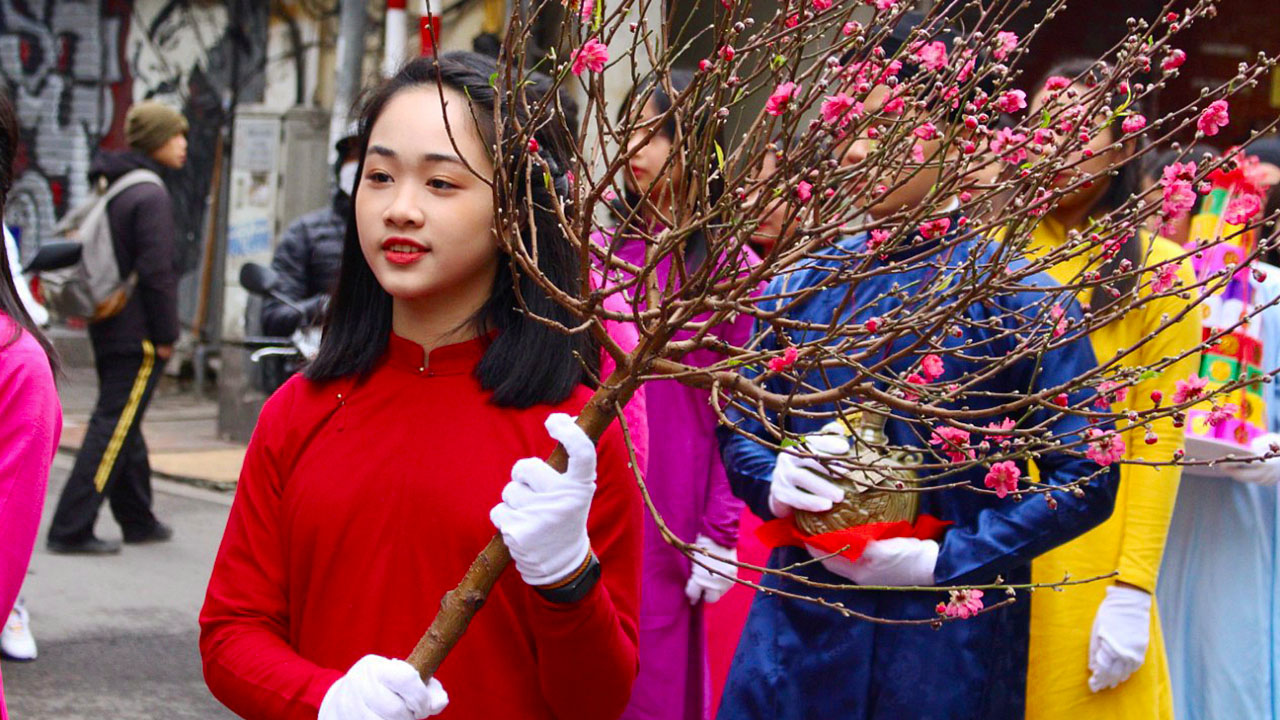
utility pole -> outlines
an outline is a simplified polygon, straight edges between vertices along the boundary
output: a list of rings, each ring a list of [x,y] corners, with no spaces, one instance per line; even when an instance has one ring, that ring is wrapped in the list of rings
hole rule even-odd
[[[335,144],[345,133],[352,105],[359,93],[362,77],[362,65],[364,53],[364,38],[367,18],[366,0],[341,0],[341,9],[339,33],[337,41],[337,71],[338,77],[332,111],[329,136],[329,159],[331,164],[337,161]]]
[[[406,0],[387,0],[384,33],[384,53],[382,71],[383,77],[392,77],[406,58],[406,45],[407,27]]]

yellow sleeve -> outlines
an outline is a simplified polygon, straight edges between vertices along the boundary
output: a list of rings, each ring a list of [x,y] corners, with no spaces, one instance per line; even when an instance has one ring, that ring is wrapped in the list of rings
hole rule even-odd
[[[1153,594],[1182,470],[1174,465],[1154,466],[1126,464],[1121,469],[1124,527],[1122,532],[1118,579]],[[1180,319],[1162,330],[1128,358],[1144,367],[1151,367],[1167,358],[1175,357],[1200,344],[1202,339],[1199,308],[1193,308]],[[1175,451],[1184,447],[1184,428],[1174,428],[1172,418],[1166,417],[1150,423],[1159,440],[1152,445],[1145,444],[1145,430],[1140,426],[1126,433],[1126,459],[1170,463]],[[1200,370],[1199,352],[1194,352],[1159,371],[1157,376],[1135,383],[1124,405],[1139,412],[1152,408],[1151,392],[1158,389],[1163,392],[1166,405],[1174,394],[1175,383]],[[1175,318],[1190,303],[1175,296],[1168,296],[1147,303],[1136,311],[1141,315],[1143,327],[1133,327],[1129,337],[1131,343],[1160,327],[1166,320]],[[1184,259],[1178,273],[1184,287],[1194,286],[1194,274]]]

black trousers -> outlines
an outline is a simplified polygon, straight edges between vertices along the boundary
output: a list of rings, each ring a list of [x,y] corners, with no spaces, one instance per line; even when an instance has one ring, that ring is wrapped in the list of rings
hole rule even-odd
[[[92,538],[95,521],[104,498],[108,498],[113,515],[122,528],[126,537],[146,535],[155,527],[156,519],[152,512],[151,473],[146,445],[141,432],[142,420],[165,363],[158,358],[151,342],[143,341],[137,350],[94,351],[99,383],[99,394],[81,448],[60,498],[49,532],[50,539],[66,542],[79,542]]]

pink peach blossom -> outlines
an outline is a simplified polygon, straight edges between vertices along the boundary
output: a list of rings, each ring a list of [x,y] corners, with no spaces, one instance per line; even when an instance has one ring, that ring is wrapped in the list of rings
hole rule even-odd
[[[1262,208],[1260,197],[1249,192],[1238,196],[1231,200],[1223,216],[1224,221],[1233,225],[1244,225],[1261,212]]]
[[[931,122],[927,122],[917,127],[913,131],[914,136],[924,141],[933,140],[939,136],[939,132],[936,126]]]
[[[1161,69],[1166,72],[1171,71],[1181,66],[1186,61],[1186,54],[1183,50],[1174,48],[1170,50],[1161,64]]]
[[[1088,458],[1100,465],[1105,466],[1111,465],[1123,458],[1126,446],[1124,440],[1116,433],[1109,431],[1105,432],[1096,428],[1089,428],[1087,432],[1090,442],[1085,453]]]
[[[851,119],[862,116],[863,111],[863,104],[846,93],[839,93],[825,98],[820,110],[823,121],[827,124],[843,128]]]
[[[901,114],[905,108],[905,100],[900,93],[895,92],[882,104],[881,111],[886,114],[893,115]]]
[[[791,366],[795,363],[798,357],[798,350],[793,346],[785,348],[782,356],[772,358],[768,361],[767,365],[770,371],[777,373],[782,371]]]
[[[1177,272],[1178,268],[1175,263],[1167,263],[1160,266],[1151,282],[1151,288],[1154,293],[1162,293],[1172,288],[1177,280]]]
[[[974,589],[963,589],[959,590],[951,590],[949,602],[939,603],[936,608],[937,613],[949,618],[967,619],[976,616],[984,607],[982,590]]]
[[[932,220],[922,222],[919,228],[920,234],[926,239],[933,239],[945,235],[950,228],[951,224],[951,219],[947,217],[943,217]]]
[[[1059,305],[1056,304],[1050,308],[1050,316],[1055,322],[1055,326],[1052,334],[1055,338],[1064,335],[1068,327],[1068,321],[1065,310]]]
[[[1147,124],[1147,120],[1142,114],[1131,114],[1124,119],[1120,127],[1124,133],[1129,134],[1138,132],[1145,128]]]
[[[891,235],[890,231],[882,229],[870,230],[870,235],[867,244],[868,249],[874,252],[885,242],[889,239]]]
[[[1015,113],[1027,107],[1026,95],[1024,91],[1020,90],[1010,90],[999,96],[995,101],[995,105],[1004,112],[1010,114]]]
[[[934,429],[929,441],[930,445],[938,446],[951,462],[963,462],[974,458],[974,451],[968,448],[970,437],[970,432],[948,426],[942,426]]]
[[[1202,378],[1197,374],[1193,373],[1184,380],[1179,380],[1175,382],[1175,391],[1172,400],[1175,404],[1182,404],[1186,402],[1200,398],[1208,382],[1208,378]]]
[[[1194,207],[1197,197],[1190,181],[1195,175],[1197,165],[1193,162],[1186,163],[1172,163],[1163,170],[1160,182],[1162,190],[1162,204],[1161,213],[1164,218],[1171,218],[1177,217],[1189,211]]]
[[[1206,421],[1210,427],[1217,427],[1229,420],[1233,418],[1240,409],[1238,405],[1234,403],[1226,403],[1221,405],[1214,405],[1206,417]]]
[[[789,81],[778,84],[765,105],[765,110],[769,115],[780,116],[786,112],[791,102],[800,92],[801,86],[794,82]]]
[[[1070,79],[1062,76],[1051,76],[1046,81],[1044,86],[1045,92],[1050,92],[1059,91],[1070,87],[1071,83]]]
[[[983,480],[985,486],[996,491],[997,497],[1004,498],[1008,493],[1017,491],[1021,470],[1013,461],[1001,461],[993,464]]]
[[[801,203],[806,203],[812,198],[812,184],[806,181],[800,181],[795,188],[795,192],[797,197]]]
[[[595,38],[590,38],[578,49],[573,53],[571,71],[575,76],[579,76],[587,70],[598,73],[603,71],[609,56],[607,46]]]
[[[945,370],[943,361],[937,354],[928,354],[921,359],[921,370],[927,379],[931,382],[935,381],[944,374]]]
[[[947,63],[947,51],[945,43],[941,41],[934,41],[920,44],[912,55],[912,59],[927,70],[936,71],[945,67]]]
[[[1197,122],[1198,129],[1206,136],[1212,136],[1217,135],[1221,128],[1229,123],[1229,105],[1227,101],[1221,99],[1213,102],[1203,111]]]
[[[1018,35],[1013,32],[1001,31],[996,34],[996,46],[993,52],[994,58],[999,61],[1004,61],[1017,46],[1019,41]]]
[[[1010,437],[1008,431],[1013,429],[1016,425],[1015,421],[1011,418],[1006,418],[999,422],[994,422],[990,423],[983,428],[988,431],[989,437],[994,440],[1001,440]]]
[[[1184,180],[1174,180],[1166,184],[1162,182],[1162,191],[1163,195],[1161,213],[1165,218],[1175,218],[1189,211],[1194,207],[1196,200],[1196,195],[1190,183]]]
[[[1124,402],[1128,396],[1129,387],[1120,382],[1109,380],[1105,380],[1099,384],[1097,389],[1099,394],[1110,404],[1118,404]]]
[[[996,131],[991,140],[990,145],[993,152],[1000,154],[1005,161],[1011,164],[1017,164],[1025,160],[1028,154],[1025,147],[1017,147],[1026,141],[1026,135],[1009,127],[1005,127]]]

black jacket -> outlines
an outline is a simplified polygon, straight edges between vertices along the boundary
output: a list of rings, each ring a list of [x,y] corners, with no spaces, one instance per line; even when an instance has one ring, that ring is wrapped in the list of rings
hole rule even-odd
[[[303,323],[312,323],[321,316],[336,282],[341,263],[344,240],[351,204],[350,196],[335,191],[331,205],[300,216],[287,227],[273,257],[271,265],[277,276],[274,289],[305,309],[305,318],[292,308],[269,297],[264,300],[261,315],[264,334],[271,336],[289,336]]]
[[[120,314],[89,325],[90,338],[97,352],[140,350],[142,341],[149,340],[155,345],[172,345],[179,337],[177,302],[178,273],[175,264],[176,229],[171,198],[167,188],[151,183],[142,183],[127,189],[112,199],[107,210],[116,255],[122,278],[137,271],[137,286]],[[111,183],[131,170],[142,168],[150,169],[163,177],[161,165],[143,154],[131,151],[102,151],[92,161],[89,172],[91,183],[103,176]]]

